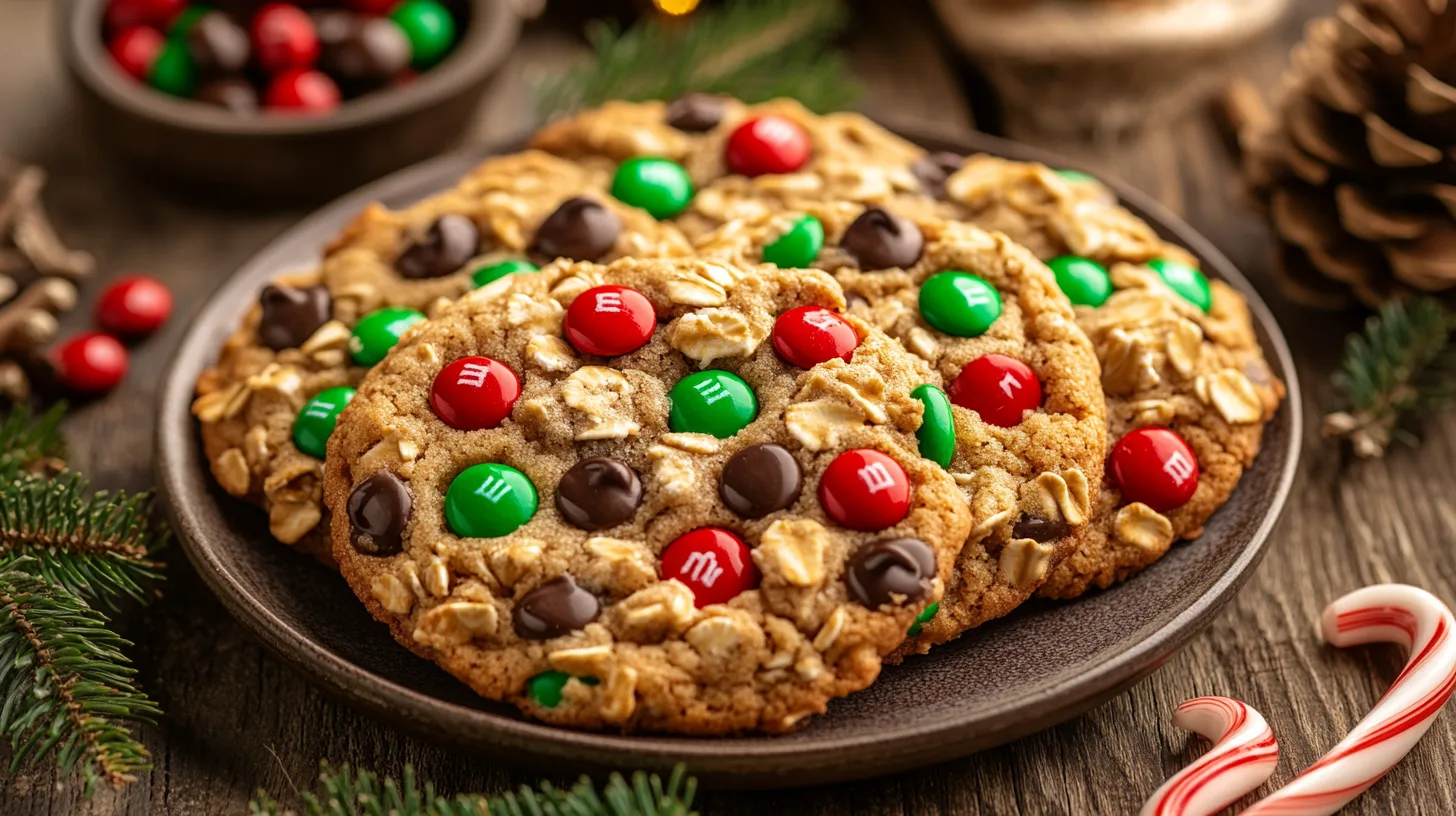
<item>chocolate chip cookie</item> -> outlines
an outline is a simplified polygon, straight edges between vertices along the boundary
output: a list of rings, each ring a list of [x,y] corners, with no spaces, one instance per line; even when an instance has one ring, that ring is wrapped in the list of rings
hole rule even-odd
[[[901,341],[909,351],[929,362],[947,388],[926,393],[927,405],[937,404],[947,439],[933,454],[925,446],[935,439],[922,434],[922,451],[948,469],[965,492],[974,521],[937,613],[924,622],[903,652],[922,651],[1009,611],[1032,595],[1069,554],[1081,547],[1102,478],[1107,429],[1096,357],[1050,271],[1026,250],[1004,237],[969,225],[928,218],[909,218],[884,207],[838,202],[728,224],[697,241],[699,253],[737,263],[768,262],[791,267],[817,267],[831,271],[849,294],[852,312]]]
[[[1048,262],[1060,286],[1075,305],[1078,322],[1097,350],[1107,402],[1110,454],[1106,479],[1091,528],[1081,547],[1053,575],[1040,592],[1049,597],[1072,598],[1092,587],[1106,588],[1157,561],[1178,538],[1198,538],[1206,521],[1226,500],[1257,455],[1264,425],[1272,419],[1285,391],[1264,360],[1243,297],[1222,282],[1207,280],[1191,254],[1162,240],[1150,226],[1119,205],[1106,187],[1082,176],[1056,172],[1041,165],[978,155],[957,163],[948,157],[944,197],[964,219],[1004,232]]]
[[[560,257],[582,260],[609,260],[632,254],[650,257],[686,254],[690,245],[674,227],[612,197],[607,170],[534,152],[489,158],[450,190],[398,212],[374,204],[358,216],[331,245],[319,271],[284,279],[261,290],[257,304],[220,351],[218,363],[199,378],[194,407],[213,474],[228,493],[261,504],[269,513],[269,530],[280,541],[327,558],[328,546],[320,535],[322,458],[334,421],[366,369],[379,361],[408,327],[468,290]]]
[[[400,643],[456,675],[483,696],[516,704],[531,717],[573,727],[693,733],[791,730],[835,698],[867,686],[922,612],[939,598],[971,524],[965,502],[948,472],[919,453],[928,411],[915,392],[935,375],[889,337],[844,312],[843,293],[827,273],[701,260],[624,260],[607,265],[557,262],[537,273],[499,278],[414,328],[363,381],[329,442],[324,494],[335,519],[332,550],[351,586]]]

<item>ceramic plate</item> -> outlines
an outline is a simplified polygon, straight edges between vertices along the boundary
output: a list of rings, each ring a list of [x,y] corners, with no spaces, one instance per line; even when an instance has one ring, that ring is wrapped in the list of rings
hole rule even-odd
[[[402,171],[327,206],[276,239],[227,281],[196,316],[170,365],[160,395],[157,453],[160,488],[186,554],[233,615],[290,665],[339,698],[367,713],[424,736],[511,760],[585,771],[628,768],[666,769],[682,761],[706,783],[742,788],[805,785],[884,774],[958,757],[1057,724],[1113,696],[1151,672],[1199,631],[1239,589],[1259,562],[1294,475],[1300,442],[1300,391],[1287,346],[1266,306],[1242,275],[1203,238],[1139,193],[1113,185],[1127,207],[1200,257],[1204,269],[1239,290],[1248,300],[1269,364],[1289,388],[1288,401],[1264,433],[1264,450],[1229,502],[1215,514],[1198,542],[1178,545],[1155,566],[1123,585],[1067,604],[1033,604],[921,657],[887,669],[873,687],[832,703],[827,713],[792,735],[691,738],[574,732],[526,721],[509,706],[483,701],[446,673],[409,653],[368,615],[343,581],[318,564],[270,539],[263,512],[225,494],[210,476],[190,407],[194,381],[253,302],[260,287],[277,273],[313,264],[329,237],[373,199],[398,208],[449,186],[490,151],[478,150],[445,157]],[[928,148],[991,153],[1065,166],[1026,148],[984,136],[958,141],[910,135]]]

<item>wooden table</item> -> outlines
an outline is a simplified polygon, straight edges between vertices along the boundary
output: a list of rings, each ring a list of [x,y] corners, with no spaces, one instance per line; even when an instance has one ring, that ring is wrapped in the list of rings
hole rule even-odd
[[[1053,814],[1131,813],[1162,780],[1202,751],[1196,742],[1168,726],[1169,712],[1186,698],[1215,692],[1246,700],[1267,714],[1285,749],[1276,784],[1317,758],[1365,713],[1399,671],[1403,658],[1391,647],[1337,651],[1320,643],[1315,627],[1322,605],[1345,591],[1373,582],[1405,581],[1456,599],[1456,559],[1451,550],[1456,519],[1456,417],[1433,419],[1424,448],[1395,451],[1386,461],[1354,462],[1317,436],[1318,422],[1307,422],[1306,459],[1269,554],[1251,583],[1215,623],[1148,680],[1084,717],[999,749],[918,772],[838,787],[759,794],[711,793],[701,799],[703,812]],[[280,796],[311,783],[321,758],[398,774],[406,762],[447,790],[499,791],[533,779],[393,731],[329,700],[252,642],[206,591],[181,553],[173,552],[162,602],[119,622],[135,646],[142,684],[168,712],[163,722],[142,732],[157,767],[133,786],[80,803],[73,788],[57,792],[51,772],[27,773],[0,794],[0,814],[239,814],[259,785]],[[154,384],[190,313],[235,267],[301,213],[248,214],[201,208],[156,193],[106,160],[97,135],[80,126],[48,38],[49,5],[41,0],[5,0],[0,5],[0,153],[45,165],[52,173],[45,197],[65,239],[100,258],[103,277],[146,271],[167,281],[179,301],[179,319],[135,353],[133,374],[116,394],[74,412],[67,424],[73,465],[107,488],[146,489],[150,484]],[[1229,200],[1232,168],[1206,116],[1150,124],[1146,133],[1124,144],[1067,145],[1089,168],[1136,183],[1188,218],[1266,289],[1295,350],[1306,391],[1306,404],[1287,406],[1314,419],[1329,396],[1326,376],[1355,317],[1318,315],[1282,303],[1267,285],[1268,232]],[[882,119],[966,129],[971,121],[953,62],[914,15],[869,24],[852,49],[870,90],[864,107]],[[1447,713],[1406,761],[1351,808],[1352,813],[1456,813],[1456,727]],[[534,29],[485,106],[474,139],[496,137],[529,121],[528,77],[559,63],[575,47],[550,29]],[[1327,4],[1301,0],[1302,11],[1247,62],[1251,73],[1267,87],[1305,18]],[[92,283],[66,328],[83,326],[100,285]]]

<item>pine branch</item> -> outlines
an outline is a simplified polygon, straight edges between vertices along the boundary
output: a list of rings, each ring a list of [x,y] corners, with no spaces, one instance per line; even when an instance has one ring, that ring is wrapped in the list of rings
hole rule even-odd
[[[13,408],[0,423],[0,482],[8,482],[26,475],[49,475],[63,468],[64,444],[58,426],[67,406],[57,404],[39,418],[33,416],[28,406],[20,405]]]
[[[858,93],[841,54],[830,50],[831,42],[846,26],[849,14],[844,0],[755,0],[705,8],[684,20],[666,21],[653,16],[623,31],[607,23],[596,23],[587,30],[596,55],[591,64],[579,67],[542,87],[539,102],[544,116],[602,104],[610,99],[672,99],[692,91],[730,95],[751,103],[779,97],[794,97],[812,110],[823,112],[839,109],[852,102]]]
[[[88,481],[74,472],[64,472],[51,480],[23,479],[0,485],[0,569],[23,560],[29,571],[89,601],[114,610],[122,597],[144,602],[148,599],[145,586],[160,578],[160,564],[149,557],[167,542],[168,529],[152,525],[151,494],[99,493],[87,498]]]
[[[0,728],[12,747],[11,775],[54,751],[62,775],[80,771],[88,794],[101,779],[118,786],[135,780],[135,773],[151,768],[149,752],[128,730],[128,723],[151,722],[161,712],[133,683],[135,671],[120,649],[130,644],[107,628],[107,618],[73,594],[30,572],[36,565],[21,557],[0,568]]]
[[[492,797],[474,793],[447,797],[437,794],[431,782],[419,788],[411,766],[406,765],[401,781],[351,769],[347,764],[335,769],[326,762],[321,764],[317,793],[307,792],[300,794],[303,816],[541,816],[696,816],[691,809],[697,783],[679,764],[664,785],[659,775],[634,772],[630,784],[619,774],[613,774],[601,793],[587,776],[565,792],[543,782],[536,790],[523,786],[518,791]],[[250,803],[250,816],[293,816],[294,810],[280,810],[278,805],[265,791],[259,790]]]
[[[1414,446],[1418,440],[1416,429],[1421,416],[1456,402],[1456,346],[1450,334],[1456,327],[1456,318],[1437,299],[1426,297],[1410,302],[1391,302],[1368,320],[1362,331],[1347,338],[1341,368],[1331,379],[1343,402],[1343,409],[1326,415],[1323,425],[1324,435],[1349,439],[1357,455],[1369,457],[1382,455],[1393,440]]]

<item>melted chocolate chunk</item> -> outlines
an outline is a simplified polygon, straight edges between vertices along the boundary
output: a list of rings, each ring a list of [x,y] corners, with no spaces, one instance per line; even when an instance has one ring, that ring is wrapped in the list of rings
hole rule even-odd
[[[580,261],[595,261],[610,252],[623,228],[617,215],[597,201],[585,196],[577,196],[564,201],[541,225],[537,232],[534,249],[549,259],[564,258]]]
[[[469,218],[455,214],[447,214],[439,217],[430,227],[423,236],[402,252],[395,262],[395,266],[400,275],[409,279],[437,278],[457,272],[472,258],[479,254],[480,238],[478,229]]]
[[[331,296],[325,286],[315,286],[298,288],[270,283],[260,294],[261,317],[257,331],[260,342],[265,346],[276,351],[299,347],[320,327],[331,318]]]
[[[722,98],[704,93],[689,93],[675,100],[668,105],[666,112],[666,121],[670,126],[682,131],[696,133],[705,132],[713,129],[721,122],[725,107]]]
[[[911,171],[921,183],[926,191],[938,198],[944,197],[946,179],[959,169],[963,161],[963,156],[952,152],[942,151],[922,156],[911,164]]]
[[[735,513],[746,518],[759,518],[792,505],[798,498],[802,484],[802,474],[800,466],[788,450],[776,444],[760,444],[747,447],[730,458],[721,471],[719,494],[724,504]]]
[[[516,605],[513,611],[513,627],[519,637],[529,640],[546,640],[565,635],[580,629],[600,615],[600,603],[594,595],[578,587],[571,576],[564,575],[545,583],[525,595]]]
[[[1064,520],[1060,519],[1052,520],[1030,515],[1022,515],[1014,525],[1012,532],[1013,538],[1019,539],[1028,538],[1038,542],[1043,542],[1063,537],[1070,532],[1070,528]]]
[[[352,545],[359,553],[375,556],[389,556],[399,553],[403,547],[403,535],[411,515],[412,499],[406,483],[393,473],[381,471],[372,475],[359,484],[350,495],[347,504],[347,512],[352,528]]]
[[[924,243],[923,235],[914,223],[906,219],[897,217],[880,207],[871,207],[853,221],[841,239],[840,246],[856,259],[862,271],[869,271],[896,268],[905,269],[914,265],[920,258]]]
[[[914,602],[929,593],[936,574],[936,565],[934,553],[930,546],[917,539],[902,538],[871,542],[860,547],[852,556],[845,575],[845,580],[852,597],[867,608],[874,609],[884,604],[896,602],[895,596],[900,596],[900,602]]]
[[[582,530],[596,531],[616,526],[632,519],[643,498],[643,489],[638,475],[625,463],[611,458],[593,458],[577,462],[562,478],[557,486],[555,501],[558,511],[567,522]]]

